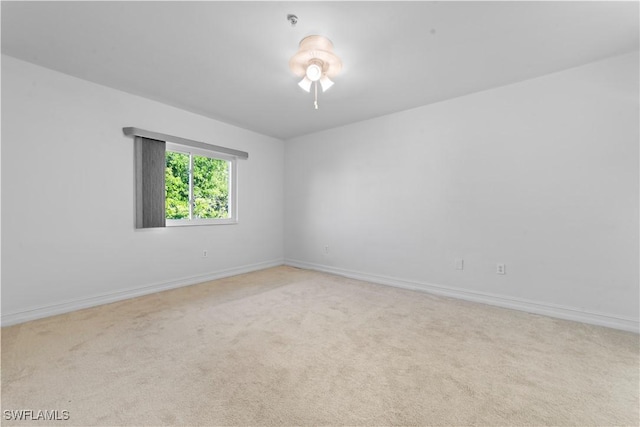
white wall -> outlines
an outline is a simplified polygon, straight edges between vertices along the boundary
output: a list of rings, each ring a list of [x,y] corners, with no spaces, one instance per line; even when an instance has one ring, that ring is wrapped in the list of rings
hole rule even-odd
[[[283,263],[283,142],[155,102],[91,83],[2,55],[2,313],[3,325],[169,287]],[[142,230],[134,230],[133,140],[122,133],[123,126],[132,126],[247,151],[250,159],[239,161],[239,224]],[[202,258],[202,250],[207,249],[210,256]]]
[[[285,151],[285,255],[287,263],[391,284],[429,290],[454,296],[637,331],[639,298],[638,223],[639,175],[638,56],[636,52],[547,76],[287,141]],[[506,276],[495,275],[497,262],[506,263]],[[456,257],[464,259],[464,271],[456,271],[453,264]]]

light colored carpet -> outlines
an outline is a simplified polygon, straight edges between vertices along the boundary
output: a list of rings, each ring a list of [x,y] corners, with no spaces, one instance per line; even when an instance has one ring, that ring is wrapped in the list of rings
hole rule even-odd
[[[4,409],[68,410],[70,419],[55,425],[381,425],[639,425],[639,336],[635,334],[440,297],[287,267],[279,267],[9,327],[2,329],[2,395],[3,425],[47,425],[42,420],[29,423],[5,420]]]

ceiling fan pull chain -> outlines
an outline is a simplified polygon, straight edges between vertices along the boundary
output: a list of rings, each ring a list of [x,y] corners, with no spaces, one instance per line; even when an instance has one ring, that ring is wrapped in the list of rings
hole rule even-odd
[[[317,81],[315,81],[314,84],[314,89],[315,95],[314,106],[317,111],[318,108],[318,103],[317,98],[318,94],[317,85]]]

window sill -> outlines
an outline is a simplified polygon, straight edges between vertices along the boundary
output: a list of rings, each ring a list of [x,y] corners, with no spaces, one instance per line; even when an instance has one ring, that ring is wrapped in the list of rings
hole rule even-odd
[[[237,219],[202,219],[200,220],[166,220],[166,227],[179,227],[200,226],[223,225],[233,225],[238,224]]]

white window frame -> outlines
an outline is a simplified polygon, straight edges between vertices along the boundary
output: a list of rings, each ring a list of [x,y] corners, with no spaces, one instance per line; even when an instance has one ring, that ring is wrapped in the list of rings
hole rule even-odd
[[[185,226],[218,225],[238,224],[238,200],[237,159],[236,157],[217,152],[170,142],[166,142],[166,151],[178,152],[190,155],[189,172],[189,214],[190,218],[180,219],[166,219],[166,227]],[[222,160],[229,162],[229,218],[191,218],[193,213],[193,181],[192,177],[193,161],[193,155],[207,157]]]

